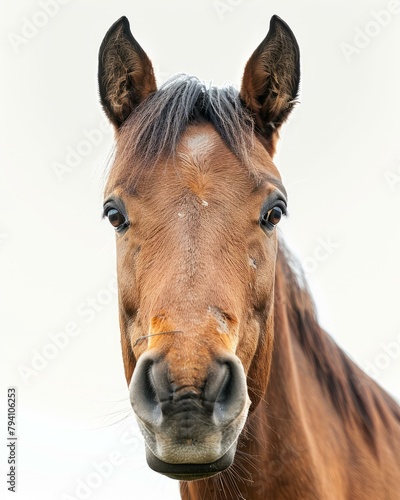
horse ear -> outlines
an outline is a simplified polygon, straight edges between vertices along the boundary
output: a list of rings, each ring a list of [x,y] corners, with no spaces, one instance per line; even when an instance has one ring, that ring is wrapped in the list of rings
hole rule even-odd
[[[271,18],[269,31],[266,37],[252,55],[245,67],[240,96],[245,105],[254,116],[256,128],[267,141],[266,147],[272,156],[274,154],[279,128],[289,115],[298,97],[300,74],[300,62],[299,47],[292,31],[284,21],[275,15]]]
[[[99,50],[99,62],[98,77],[100,97],[105,112],[110,120],[117,129],[121,126],[136,106],[157,89],[153,68],[150,59],[132,35],[130,29],[129,22],[126,17],[122,17],[111,26],[104,39]]]

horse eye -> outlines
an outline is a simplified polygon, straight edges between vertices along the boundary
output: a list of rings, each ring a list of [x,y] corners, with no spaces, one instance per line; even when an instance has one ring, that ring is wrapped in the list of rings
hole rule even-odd
[[[261,220],[261,224],[268,229],[271,230],[278,224],[282,217],[283,213],[282,208],[278,207],[280,206],[275,206],[263,215],[262,214]]]
[[[113,208],[112,208],[107,211],[106,215],[112,226],[117,229],[120,230],[125,227],[126,227],[127,223],[126,219],[125,218],[117,209]]]
[[[278,224],[281,219],[282,215],[282,211],[280,207],[274,207],[269,211],[267,215],[268,215],[267,219],[271,224],[275,226],[277,224]]]

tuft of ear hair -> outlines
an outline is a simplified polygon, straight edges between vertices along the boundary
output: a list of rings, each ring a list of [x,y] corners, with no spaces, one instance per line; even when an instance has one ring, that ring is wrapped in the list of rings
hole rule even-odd
[[[110,27],[104,38],[100,48],[99,55],[98,78],[100,97],[104,110],[109,119],[117,129],[124,123],[135,107],[139,105],[148,96],[156,91],[157,87],[152,64],[147,55],[132,35],[128,19],[124,15]]]
[[[280,126],[285,122],[298,98],[300,75],[300,57],[299,48],[295,36],[287,24],[275,14],[271,19],[268,34],[251,56],[245,67],[240,94],[242,101],[252,114],[255,121],[256,129],[265,141],[267,149],[272,157],[275,151]]]

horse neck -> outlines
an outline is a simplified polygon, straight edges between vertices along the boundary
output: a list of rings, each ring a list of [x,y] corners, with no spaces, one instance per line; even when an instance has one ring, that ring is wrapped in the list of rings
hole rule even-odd
[[[249,441],[248,450],[251,455],[260,457],[263,466],[264,476],[259,478],[264,498],[275,498],[278,488],[281,495],[285,488],[281,484],[287,484],[287,498],[318,498],[317,492],[323,490],[323,479],[314,472],[318,469],[318,453],[314,446],[314,437],[315,429],[311,428],[313,414],[320,416],[322,408],[320,395],[321,387],[316,375],[314,367],[299,342],[299,336],[293,323],[293,309],[284,270],[281,265],[287,266],[287,262],[282,263],[283,255],[280,255],[277,264],[275,287],[274,326],[275,332],[269,383],[264,399],[249,419],[248,434]],[[250,439],[255,435],[257,439]],[[265,477],[269,478],[266,482]]]
[[[264,401],[258,407],[252,420],[257,427],[253,435],[258,436],[263,426],[266,430],[264,442],[254,440],[252,452],[258,452],[264,460],[264,469],[272,472],[269,481],[264,481],[265,498],[316,498],[333,499],[346,497],[348,491],[352,491],[352,498],[362,498],[362,492],[368,483],[369,491],[377,491],[370,498],[393,498],[384,492],[391,490],[389,485],[395,476],[390,472],[386,474],[381,471],[392,468],[394,456],[398,464],[400,437],[400,410],[393,400],[354,364],[318,324],[311,297],[306,287],[303,287],[289,263],[290,256],[280,250],[277,262],[275,288],[274,322],[274,341],[270,377]]]

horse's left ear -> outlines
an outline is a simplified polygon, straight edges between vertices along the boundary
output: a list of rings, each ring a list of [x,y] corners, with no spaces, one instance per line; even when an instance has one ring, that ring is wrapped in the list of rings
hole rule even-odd
[[[157,89],[153,68],[150,59],[132,35],[130,29],[129,22],[126,17],[122,17],[113,24],[105,36],[99,51],[99,60],[98,79],[101,102],[108,117],[117,129],[121,126],[136,106]]]
[[[275,15],[271,18],[269,31],[266,37],[252,55],[245,68],[240,95],[241,99],[254,116],[257,131],[267,140],[266,146],[271,156],[274,154],[279,128],[289,115],[296,101],[298,95],[300,76],[300,61],[299,48],[293,32],[284,21]]]

